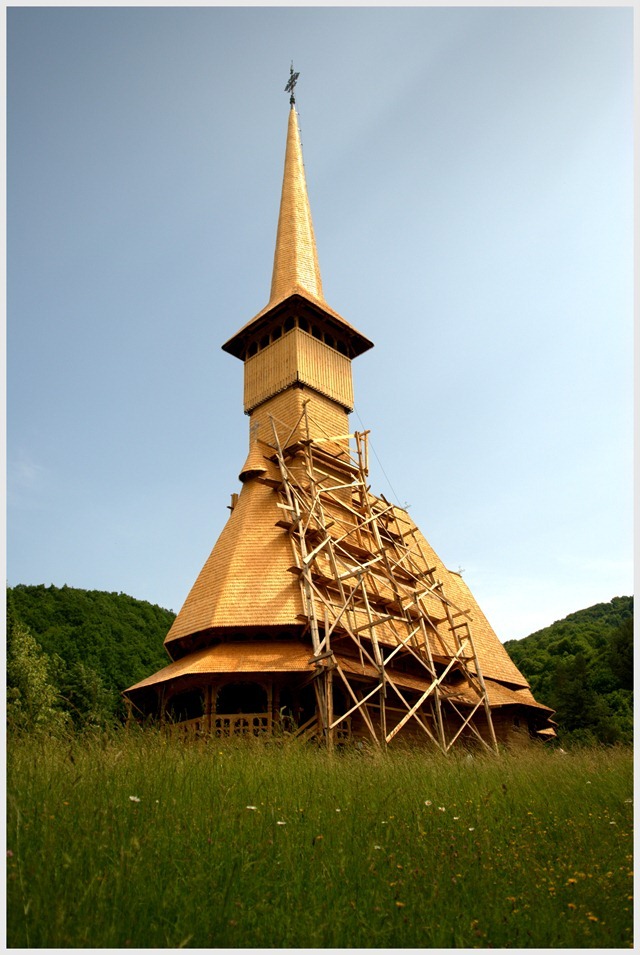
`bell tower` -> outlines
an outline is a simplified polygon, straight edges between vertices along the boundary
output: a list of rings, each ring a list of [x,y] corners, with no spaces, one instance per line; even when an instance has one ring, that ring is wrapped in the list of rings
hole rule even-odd
[[[269,302],[254,318],[221,347],[244,362],[244,410],[251,418],[250,439],[269,439],[271,417],[295,428],[305,406],[311,437],[348,434],[348,414],[354,409],[351,360],[372,347],[372,343],[329,306],[324,298],[303,162],[297,114],[292,102],[289,117],[282,189]]]

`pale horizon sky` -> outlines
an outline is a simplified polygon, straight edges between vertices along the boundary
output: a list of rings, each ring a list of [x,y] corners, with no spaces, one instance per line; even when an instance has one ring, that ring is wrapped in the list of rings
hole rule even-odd
[[[631,7],[11,7],[7,13],[7,584],[42,584],[121,592],[178,611],[225,523],[248,447],[248,420],[242,410],[242,364],[219,347],[268,301],[289,107],[285,87],[292,58],[300,76],[295,96],[326,302],[376,344],[353,364],[356,407],[350,426],[371,429],[371,487],[409,510],[440,558],[462,574],[501,640],[523,637],[575,611],[633,592],[633,11]]]

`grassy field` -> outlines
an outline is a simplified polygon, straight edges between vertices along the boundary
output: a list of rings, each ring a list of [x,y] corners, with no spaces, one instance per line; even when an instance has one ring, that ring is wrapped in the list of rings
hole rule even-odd
[[[294,745],[221,743],[171,744],[155,733],[123,733],[80,740],[14,740],[7,744],[7,939],[9,947],[392,947],[632,947],[632,755],[629,749],[593,750],[564,754],[539,748],[523,755],[441,757],[434,754],[396,751],[382,757],[345,752],[330,758],[325,752]]]

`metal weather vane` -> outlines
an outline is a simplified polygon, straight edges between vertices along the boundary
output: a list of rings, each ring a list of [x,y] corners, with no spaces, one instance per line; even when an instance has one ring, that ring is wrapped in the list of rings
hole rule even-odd
[[[300,74],[299,72],[294,72],[293,63],[291,61],[290,73],[290,77],[285,88],[285,92],[290,92],[290,98],[289,102],[292,107],[295,103],[295,99],[294,92],[297,81]]]

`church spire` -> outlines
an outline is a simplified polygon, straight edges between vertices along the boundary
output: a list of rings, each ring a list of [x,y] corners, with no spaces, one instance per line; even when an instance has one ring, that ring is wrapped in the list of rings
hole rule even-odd
[[[324,299],[311,213],[308,196],[296,110],[292,103],[289,116],[282,191],[275,250],[270,299],[270,304],[280,301],[294,293],[300,293],[322,303]]]
[[[343,354],[353,358],[372,347],[372,342],[351,325],[328,305],[324,297],[306,181],[295,102],[294,90],[299,74],[294,72],[292,63],[290,78],[284,90],[290,94],[290,106],[281,197],[269,303],[222,346],[223,350],[243,360],[253,356],[257,341],[261,349],[265,340],[264,333],[282,311],[295,303],[303,302],[306,309],[311,307],[317,319],[332,326],[327,339],[333,341],[341,340],[344,345]]]

